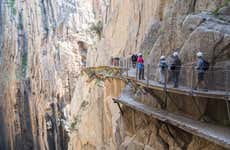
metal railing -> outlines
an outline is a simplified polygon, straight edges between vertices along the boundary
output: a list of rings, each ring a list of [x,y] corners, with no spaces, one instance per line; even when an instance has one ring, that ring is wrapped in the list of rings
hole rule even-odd
[[[224,67],[214,67],[210,66],[209,70],[204,72],[204,86],[200,87],[197,85],[198,81],[198,70],[197,70],[195,65],[182,65],[178,71],[179,72],[178,87],[176,88],[183,89],[199,90],[212,91],[217,91],[226,92],[226,95],[229,95],[230,91],[230,67],[228,66]],[[136,64],[134,67],[133,65],[130,58],[119,58],[115,64],[116,65],[112,64],[112,66],[120,67],[124,70],[122,75],[125,76],[135,76],[137,81],[138,79],[139,81],[138,76]],[[160,70],[159,66],[155,65],[145,64],[145,78],[147,85],[151,81],[153,81],[157,83],[155,84],[159,84]],[[169,87],[173,88],[174,83],[173,82],[173,75],[175,75],[175,72],[171,71],[169,66],[165,73],[165,81],[167,81],[163,84],[165,87]]]

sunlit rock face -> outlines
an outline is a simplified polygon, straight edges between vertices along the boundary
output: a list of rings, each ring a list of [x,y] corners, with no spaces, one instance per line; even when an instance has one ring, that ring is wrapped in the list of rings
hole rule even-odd
[[[166,126],[161,124],[156,120],[127,108],[125,112],[126,116],[121,116],[118,108],[110,99],[119,95],[126,84],[119,80],[107,80],[103,81],[95,79],[91,80],[85,75],[80,73],[80,69],[85,66],[92,66],[109,65],[111,57],[124,57],[139,51],[143,52],[146,62],[152,64],[158,64],[160,54],[169,56],[175,48],[180,48],[180,56],[183,62],[194,62],[197,49],[202,49],[205,53],[205,57],[214,65],[222,65],[229,64],[229,45],[230,41],[229,20],[229,3],[223,0],[156,0],[152,1],[137,0],[42,0],[19,1],[15,0],[0,0],[0,123],[0,149],[36,150],[53,149],[75,149],[182,149],[210,149],[223,149],[211,143],[178,130],[171,129],[178,140],[173,139],[167,132]],[[201,118],[202,114],[193,108],[190,101],[183,101],[183,97],[175,97],[185,113],[195,119]],[[223,104],[209,103],[202,101],[200,107],[202,113],[206,112],[207,104],[215,119],[222,119],[226,116],[221,113],[217,113],[210,108],[217,106],[225,107]],[[138,100],[151,105],[155,98],[150,95],[145,95]],[[167,110],[178,112],[177,108],[171,107]],[[157,77],[156,71],[152,70],[151,75]],[[218,112],[225,112],[218,107]],[[176,136],[182,132],[182,136]]]
[[[196,60],[196,54],[198,50],[203,50],[205,58],[214,66],[227,66],[229,63],[229,27],[230,27],[227,10],[230,4],[223,0],[216,0],[212,1],[204,0],[199,1],[193,0],[176,0],[170,1],[166,0],[144,1],[132,1],[112,0],[104,4],[98,0],[96,4],[101,4],[106,9],[102,9],[102,14],[103,30],[101,38],[96,45],[96,49],[88,52],[87,63],[88,66],[94,66],[109,65],[111,57],[130,57],[131,54],[141,51],[143,54],[147,64],[158,65],[160,56],[163,55],[170,57],[174,50],[179,48],[179,53],[183,64],[193,64]],[[142,114],[125,107],[127,116],[122,116],[122,120],[117,119],[120,124],[114,125],[118,127],[115,134],[117,138],[115,149],[207,149],[211,148],[216,149],[224,149],[207,141],[169,126],[169,130],[171,130],[175,138],[171,137],[166,126]],[[168,111],[180,113],[184,114],[194,119],[199,120],[205,114],[209,118],[221,121],[217,123],[223,124],[224,120],[227,120],[226,109],[221,109],[226,106],[221,102],[211,102],[206,99],[198,100],[194,103],[191,98],[185,96],[172,95],[172,98],[176,100],[176,104],[179,108],[175,108],[173,102],[169,102]],[[95,149],[100,148],[94,143],[102,144],[97,140],[93,140],[89,138],[81,138],[80,134],[74,131],[76,139],[89,142],[79,143],[75,145],[82,145],[81,149]],[[150,73],[154,79],[158,79],[158,74],[157,70],[153,68]],[[145,101],[152,100],[151,96],[145,96]],[[81,97],[73,100],[85,99]],[[221,116],[219,112],[226,115]],[[196,107],[196,102],[199,106],[199,108]],[[102,97],[100,101],[105,101]],[[189,78],[184,81],[190,81]]]
[[[207,47],[202,36],[205,36],[209,39],[211,39],[211,34],[216,34],[216,30],[225,37],[228,42],[227,37],[230,35],[226,28],[229,24],[228,19],[214,15],[215,11],[219,10],[218,14],[221,16],[221,12],[227,12],[228,4],[224,0],[216,1],[194,1],[196,0],[182,1],[177,0],[171,1],[163,0],[147,2],[143,1],[112,1],[107,6],[106,13],[103,13],[105,17],[102,40],[98,44],[97,51],[92,51],[91,57],[88,61],[88,66],[96,65],[109,64],[109,58],[117,56],[122,57],[128,56],[139,51],[143,52],[145,57],[149,63],[154,64],[158,63],[160,55],[164,55],[169,56],[175,48],[181,48],[181,57],[187,60],[187,54],[182,53],[187,50],[190,56],[188,63],[194,61],[198,47],[202,49],[208,57],[211,55],[211,50],[215,44],[217,39],[214,38],[212,42],[213,44]],[[206,30],[201,33],[200,39],[194,37],[193,31],[196,32],[201,29]],[[194,27],[188,29],[191,25],[186,24],[189,18],[191,19],[196,17],[192,23]],[[187,43],[189,43],[193,40],[192,46],[188,47]],[[220,46],[226,45],[225,39],[222,44],[220,41]],[[207,32],[211,33],[209,37],[206,36]],[[208,28],[211,26],[216,26],[212,29]],[[226,29],[223,30],[223,25]]]
[[[61,138],[57,137],[60,133],[55,133],[56,138],[51,139],[52,146],[47,140],[47,130],[45,116],[52,112],[52,108],[53,104],[63,104],[63,107],[70,102],[74,89],[74,83],[79,73],[81,67],[80,62],[81,57],[78,50],[78,41],[83,41],[90,45],[94,41],[91,34],[87,34],[89,26],[94,20],[94,16],[91,1],[87,2],[71,0],[66,1],[62,0],[32,0],[28,1],[0,0],[0,64],[0,89],[0,119],[1,123],[0,128],[0,149],[15,149],[22,150],[37,149],[62,148],[60,142]],[[56,115],[51,113],[51,118]]]

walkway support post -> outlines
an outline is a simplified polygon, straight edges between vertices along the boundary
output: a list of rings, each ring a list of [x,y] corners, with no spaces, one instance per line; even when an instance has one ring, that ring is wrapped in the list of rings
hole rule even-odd
[[[225,84],[226,98],[225,96],[226,99],[225,100],[227,108],[228,116],[229,122],[230,120],[230,112],[229,99],[230,97],[229,96],[229,92],[230,88],[229,90],[230,75],[230,66],[227,66],[226,69]]]
[[[127,57],[126,66],[126,72],[128,78],[129,65],[128,59]]]
[[[115,105],[116,103],[122,115],[122,117],[124,113],[120,105],[120,103],[114,101]],[[115,100],[114,98],[113,100]]]
[[[193,63],[192,67],[192,71],[191,82],[191,92],[194,90],[195,86],[194,84],[195,80],[195,65]]]
[[[226,70],[225,77],[225,86],[226,96],[228,97],[230,93],[230,89],[229,85],[230,79],[230,66],[227,66],[225,72]]]
[[[149,84],[150,72],[150,64],[147,64],[147,85],[149,88]]]
[[[162,109],[166,109],[167,107],[167,83],[168,75],[168,71],[167,69],[165,73],[164,86],[164,97],[165,95],[164,100],[165,98],[164,108]]]

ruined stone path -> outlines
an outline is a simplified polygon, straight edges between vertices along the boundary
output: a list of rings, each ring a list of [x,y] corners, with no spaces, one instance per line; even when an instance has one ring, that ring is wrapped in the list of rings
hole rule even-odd
[[[170,124],[190,133],[208,140],[220,145],[226,148],[230,149],[230,129],[225,127],[209,124],[198,121],[185,117],[181,115],[174,114],[166,111],[151,107],[136,101],[135,100],[132,96],[131,92],[130,92],[129,88],[126,88],[120,97],[112,99],[117,103],[120,103],[133,109],[137,111],[139,111],[147,115],[159,120]]]

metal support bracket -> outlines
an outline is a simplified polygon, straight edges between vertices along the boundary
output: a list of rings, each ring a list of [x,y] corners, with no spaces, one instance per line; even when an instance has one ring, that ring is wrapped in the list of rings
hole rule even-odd
[[[120,105],[120,103],[114,101],[114,103],[116,103],[118,107],[119,108],[122,115],[123,117],[124,113]]]

